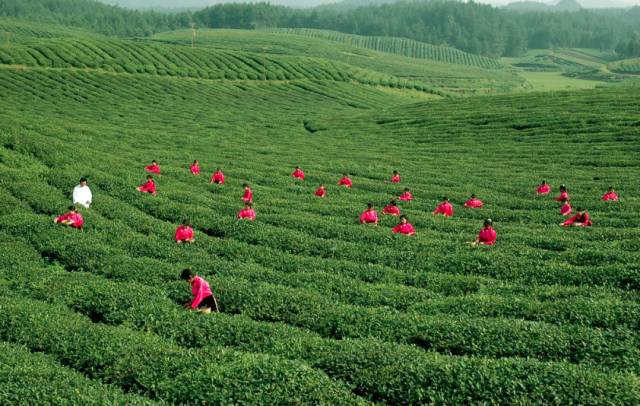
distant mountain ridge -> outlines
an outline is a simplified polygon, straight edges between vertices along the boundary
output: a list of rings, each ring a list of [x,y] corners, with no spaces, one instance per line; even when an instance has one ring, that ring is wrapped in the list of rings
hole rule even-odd
[[[521,0],[512,2],[503,7],[517,11],[574,11],[584,8],[622,8],[634,6],[630,0],[571,0],[551,1]],[[218,4],[225,3],[256,2],[256,0],[97,0],[103,3],[132,9],[179,10],[195,10]],[[400,0],[268,0],[272,4],[296,7],[313,7],[322,5],[337,4],[347,7],[357,7],[393,3]],[[497,4],[490,0],[476,0],[480,3]],[[453,2],[462,2],[465,0],[447,0]],[[430,0],[416,0],[420,1],[432,1]]]
[[[624,8],[631,7],[634,5],[621,0],[561,0],[557,2],[546,2],[531,0],[523,0],[509,3],[504,7],[509,10],[525,12],[536,11],[556,12],[569,11],[578,11],[582,9],[601,8]]]

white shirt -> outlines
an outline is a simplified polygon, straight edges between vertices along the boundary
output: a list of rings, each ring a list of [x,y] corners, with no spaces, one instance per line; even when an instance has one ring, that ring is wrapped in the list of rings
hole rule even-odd
[[[85,186],[77,185],[73,190],[73,203],[81,205],[88,209],[92,201],[92,193],[89,187]]]

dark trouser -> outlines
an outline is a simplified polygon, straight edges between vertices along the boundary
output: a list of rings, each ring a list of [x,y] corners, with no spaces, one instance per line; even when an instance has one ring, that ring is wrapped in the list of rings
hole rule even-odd
[[[213,312],[216,309],[214,299],[213,301],[213,296],[207,296],[207,297],[203,299],[197,307],[198,308],[210,308]]]

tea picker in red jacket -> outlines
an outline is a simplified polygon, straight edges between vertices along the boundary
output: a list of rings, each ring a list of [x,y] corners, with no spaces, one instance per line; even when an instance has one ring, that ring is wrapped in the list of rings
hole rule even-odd
[[[400,218],[400,223],[393,228],[392,230],[393,234],[401,234],[411,236],[415,236],[415,230],[412,224],[409,223],[407,216],[403,215]]]
[[[175,239],[178,244],[185,243],[195,243],[195,235],[193,229],[188,222],[189,221],[184,220],[181,225],[178,226],[175,233]]]
[[[400,214],[400,210],[395,200],[391,200],[389,204],[383,208],[382,214],[395,216],[399,216]]]
[[[469,200],[465,202],[464,207],[474,209],[478,208],[482,208],[484,204],[481,200],[477,198],[475,194],[472,194],[470,199]]]
[[[292,177],[301,180],[305,180],[305,175],[301,168],[298,166],[296,166],[294,172],[292,173]]]
[[[360,225],[361,224],[373,224],[378,225],[378,215],[372,203],[368,203],[367,206],[367,210],[363,211],[359,218]]]
[[[551,192],[551,188],[549,184],[544,180],[543,180],[541,184],[538,186],[537,191],[536,190],[537,195],[547,195]]]
[[[444,197],[442,202],[435,209],[432,214],[435,215],[441,214],[447,217],[449,217],[453,216],[453,207],[448,198]]]
[[[352,186],[352,181],[349,176],[348,174],[344,174],[342,178],[339,180],[338,185],[338,186],[342,186],[347,188],[351,188]]]
[[[140,186],[135,189],[139,191],[140,192],[153,194],[151,195],[156,196],[156,186],[152,175],[148,175],[147,178],[147,182]]]
[[[592,225],[589,214],[581,208],[577,208],[577,214],[560,224],[560,225],[565,227],[570,226],[586,227]]]
[[[396,170],[394,170],[392,176],[390,180],[391,183],[399,183],[401,182],[401,178],[399,172]]]
[[[565,185],[564,184],[560,186],[560,194],[556,199],[555,197],[555,201],[560,202],[562,202],[564,199],[569,200],[569,197],[567,189]]]
[[[494,245],[497,237],[497,232],[492,228],[492,219],[485,219],[483,227],[479,233],[476,239],[471,245]]]
[[[412,201],[413,199],[413,195],[409,188],[405,188],[403,192],[398,198],[399,201]]]
[[[190,166],[190,172],[194,175],[200,175],[200,169],[199,162],[198,160],[194,160],[194,161]]]
[[[246,203],[253,203],[253,194],[251,189],[247,183],[245,183],[243,184],[244,192],[242,198],[242,200]]]
[[[149,165],[145,166],[145,170],[148,172],[160,175],[160,168],[156,160],[152,160],[152,161],[151,165]]]
[[[82,229],[84,222],[82,215],[78,212],[76,206],[70,206],[67,213],[57,217],[54,219],[54,223],[62,224],[68,226],[78,229]]]
[[[256,215],[255,211],[252,207],[252,203],[250,202],[246,202],[243,209],[237,214],[237,219],[242,220],[246,220],[253,221],[256,219]]]
[[[571,215],[572,211],[572,208],[569,201],[566,199],[564,199],[562,203],[564,203],[563,204],[560,210],[560,214],[564,216],[568,216]]]
[[[223,173],[220,168],[217,168],[214,174],[212,175],[210,183],[211,184],[216,183],[214,184],[223,185],[225,182],[225,178]]]
[[[181,279],[188,281],[191,286],[193,298],[191,302],[186,303],[185,307],[205,313],[219,312],[219,308],[215,297],[207,281],[206,281],[201,277],[197,275],[190,269],[184,269],[181,273]]]
[[[620,199],[619,198],[613,187],[609,187],[607,192],[603,195],[602,200],[605,201],[617,201]]]

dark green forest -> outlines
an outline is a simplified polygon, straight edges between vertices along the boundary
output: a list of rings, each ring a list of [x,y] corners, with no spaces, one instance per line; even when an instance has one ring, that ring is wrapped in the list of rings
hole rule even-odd
[[[193,22],[200,28],[235,28],[252,29],[280,27],[329,29],[352,34],[404,37],[438,45],[449,45],[468,52],[493,57],[520,55],[528,49],[542,49],[562,47],[594,48],[604,50],[617,50],[625,56],[635,56],[637,49],[636,44],[640,27],[640,7],[612,10],[583,10],[571,12],[515,12],[486,5],[435,0],[364,6],[360,7],[326,6],[310,9],[298,9],[261,3],[222,4],[206,8],[200,11],[171,14],[127,10],[86,0],[3,0],[0,4],[0,15],[87,28],[107,35],[130,36],[143,36],[166,30],[188,27]]]

